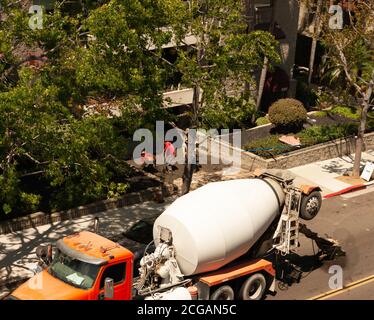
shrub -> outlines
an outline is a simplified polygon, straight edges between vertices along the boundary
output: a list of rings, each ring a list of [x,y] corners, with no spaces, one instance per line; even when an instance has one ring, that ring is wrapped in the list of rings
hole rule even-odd
[[[110,199],[116,199],[120,197],[126,193],[129,188],[129,184],[127,183],[119,183],[111,182],[109,185],[109,190],[107,194],[107,198]]]
[[[236,97],[215,97],[216,99],[207,101],[206,105],[202,109],[202,126],[208,129],[213,128],[227,128],[231,129],[236,128],[246,128],[251,121],[255,108],[254,100],[248,100],[243,95]]]
[[[317,118],[322,118],[328,116],[328,115],[327,111],[318,111],[314,113],[313,116]]]
[[[260,126],[262,125],[269,124],[270,122],[267,116],[263,116],[265,117],[259,117],[256,121],[256,126]]]
[[[326,142],[333,140],[350,136],[356,134],[358,126],[356,123],[343,123],[345,124],[332,125],[314,126],[303,130],[297,135],[300,139],[301,143],[304,147]]]
[[[302,103],[295,99],[288,99],[281,99],[272,104],[269,110],[269,119],[271,123],[280,128],[288,130],[300,129],[302,125],[307,119],[307,112]]]
[[[360,118],[360,115],[358,109],[353,108],[345,106],[336,106],[332,108],[330,112],[332,114],[344,116],[346,118],[356,120]]]
[[[296,92],[296,98],[300,100],[303,103],[310,108],[316,105],[318,101],[318,94],[314,91],[316,90],[311,89],[307,83],[301,79],[298,79],[297,83]]]
[[[326,125],[320,126],[314,126],[300,131],[296,136],[300,138],[301,148],[315,145],[333,140],[350,136],[356,134],[358,123],[346,123],[330,126]],[[245,146],[245,150],[253,153],[264,158],[271,158],[294,150],[298,148],[281,143],[278,138],[282,135],[275,134],[249,142]]]

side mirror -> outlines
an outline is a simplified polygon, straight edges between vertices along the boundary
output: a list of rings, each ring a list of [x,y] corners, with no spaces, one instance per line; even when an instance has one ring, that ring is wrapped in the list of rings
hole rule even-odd
[[[138,289],[134,288],[132,288],[132,296],[133,298],[138,296]]]
[[[107,278],[105,279],[104,288],[104,297],[108,299],[113,299],[114,295],[114,284],[113,279],[109,278]]]
[[[47,266],[52,262],[53,256],[53,252],[52,245],[48,244],[50,245],[44,246],[38,246],[36,250],[36,254],[38,258],[41,262]]]
[[[51,244],[48,245],[48,250],[47,257],[48,265],[52,262],[53,258],[53,249]]]
[[[36,249],[36,256],[40,259],[41,259],[47,256],[47,251],[45,247],[46,246],[38,246]]]

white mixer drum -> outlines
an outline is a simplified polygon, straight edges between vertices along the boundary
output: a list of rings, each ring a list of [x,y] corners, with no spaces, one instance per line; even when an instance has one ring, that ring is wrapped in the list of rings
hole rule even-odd
[[[280,212],[280,206],[283,205],[284,195],[278,185],[274,188],[269,183],[259,179],[241,179],[210,183],[179,198],[166,209],[155,221],[153,232],[155,243],[159,243],[160,226],[167,228],[171,231],[176,252],[176,258],[182,273],[186,276],[214,270],[219,268],[236,259],[248,251],[266,230]]]

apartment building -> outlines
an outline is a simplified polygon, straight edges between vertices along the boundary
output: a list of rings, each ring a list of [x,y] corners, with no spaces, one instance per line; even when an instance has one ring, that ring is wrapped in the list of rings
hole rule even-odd
[[[294,96],[296,87],[295,81],[293,81],[293,68],[295,61],[296,44],[298,31],[299,15],[299,7],[298,0],[245,0],[250,7],[250,11],[249,18],[254,30],[264,30],[269,31],[272,22],[274,22],[273,34],[279,42],[279,51],[281,58],[281,63],[276,70],[278,76],[272,77],[270,71],[267,79],[264,94],[266,103],[266,96],[276,97],[279,96]],[[164,92],[164,96],[173,102],[167,105],[176,109],[181,108],[180,114],[192,103],[192,89],[188,88],[183,88],[178,81],[178,77],[171,80]],[[40,5],[44,6],[46,10],[52,10],[54,6],[55,0],[24,0],[24,5]],[[172,42],[164,46],[166,55],[173,54],[173,48],[176,44]],[[192,44],[196,41],[192,34],[186,38],[186,43]],[[274,88],[278,88],[279,92],[274,92]],[[259,66],[259,74],[262,67],[263,66]],[[79,1],[73,2],[79,5]]]
[[[267,77],[264,94],[265,108],[276,98],[285,96],[294,97],[296,90],[296,81],[293,80],[293,69],[295,61],[295,57],[299,18],[299,5],[298,0],[246,0],[248,7],[248,22],[253,24],[252,29],[270,31],[272,19],[274,23],[273,35],[279,42],[279,51],[281,58],[281,63],[275,71],[280,74],[272,77],[270,71]],[[176,108],[191,104],[193,95],[192,89],[186,88],[180,88],[174,84],[164,95],[173,101],[172,106]],[[262,66],[258,66],[260,71]],[[274,92],[274,90],[279,90],[279,92]],[[257,79],[259,82],[259,73]]]

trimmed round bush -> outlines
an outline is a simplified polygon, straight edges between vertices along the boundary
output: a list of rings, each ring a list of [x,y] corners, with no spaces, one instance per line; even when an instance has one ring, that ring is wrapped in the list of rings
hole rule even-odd
[[[307,112],[302,103],[295,99],[287,98],[285,99],[280,99],[271,105],[269,109],[269,119],[271,123],[278,127],[290,129],[301,128],[302,124],[306,121],[307,117]]]

